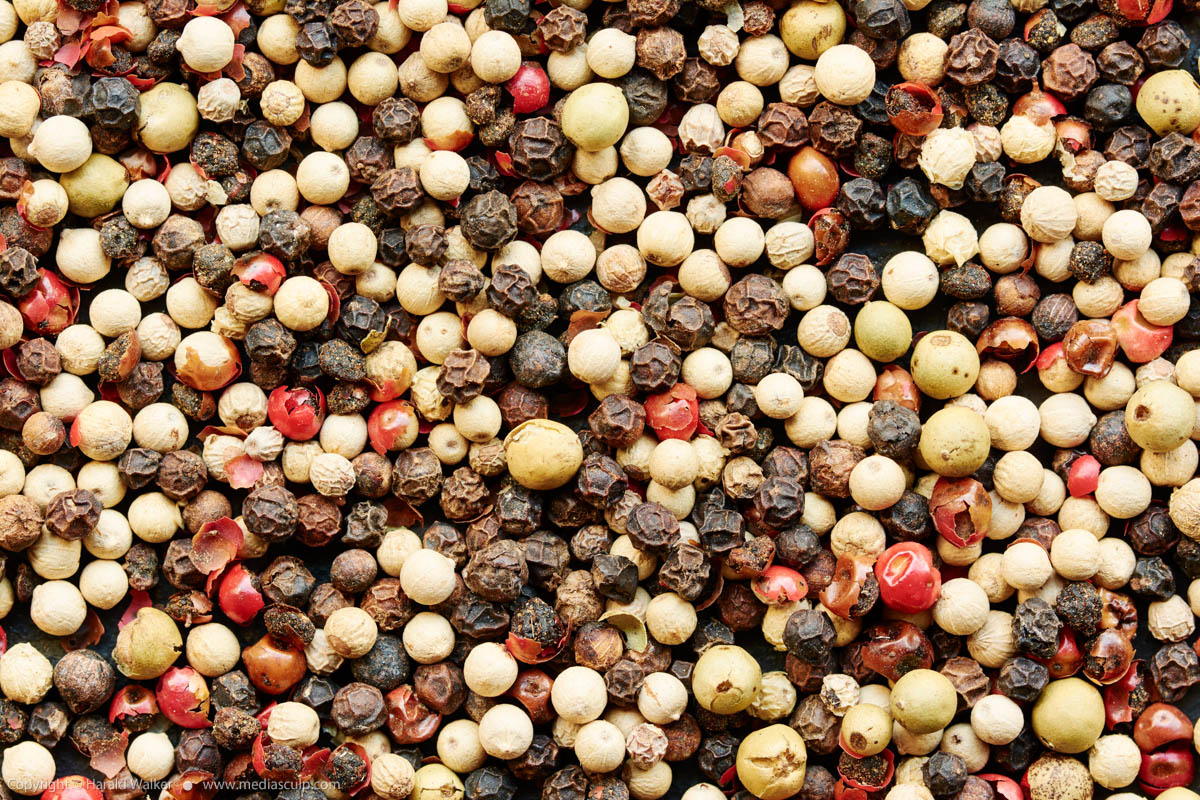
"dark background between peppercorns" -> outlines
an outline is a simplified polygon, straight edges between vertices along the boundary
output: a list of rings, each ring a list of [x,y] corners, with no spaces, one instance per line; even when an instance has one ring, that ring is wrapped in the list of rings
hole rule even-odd
[[[27,604],[18,603],[0,625],[6,631],[8,647],[27,640],[55,663],[65,652],[59,639],[45,635],[30,621]],[[919,238],[901,236],[889,230],[853,233],[847,251],[868,254],[878,269],[898,251],[923,248]],[[292,555],[301,558],[319,583],[328,581],[330,561],[341,550],[312,551],[291,540],[271,546],[267,556],[250,563],[259,570],[277,556]],[[737,642],[758,658],[764,672],[783,669],[784,653],[772,650],[757,629],[737,634]],[[102,780],[65,736],[53,750],[58,777],[79,773]],[[1200,42],[1200,16],[1181,11],[1178,5],[1169,17],[1181,24],[1192,38],[1191,50],[1181,67],[1196,76]],[[106,612],[96,610],[106,630],[100,642],[90,647],[110,660],[120,619],[129,604],[128,596],[115,608]],[[931,306],[909,315],[916,333],[945,327],[945,315],[950,299],[940,294]],[[698,770],[694,759],[673,764],[673,785],[665,800],[675,800],[690,786],[708,779]],[[1146,627],[1146,603],[1138,601],[1139,629],[1135,642],[1138,659],[1149,659],[1161,644],[1151,637]],[[124,271],[116,268],[106,279],[83,292],[79,319],[84,322],[91,295],[107,288],[123,288]],[[245,647],[265,634],[261,614],[247,627],[233,625],[219,613],[213,618],[229,624]],[[1020,376],[1017,392],[1039,404],[1048,394],[1034,372]],[[994,209],[973,204],[955,210],[968,216],[980,231],[999,218]],[[1047,184],[1060,182],[1053,160],[1023,170],[1016,164],[1010,172],[1023,171]],[[1200,718],[1200,687],[1193,687],[1177,705],[1193,720]],[[162,578],[150,595],[160,609],[174,589]],[[795,344],[795,315],[775,338],[780,344]],[[585,195],[565,199],[580,212],[581,220],[574,227],[586,231]],[[516,796],[523,800],[540,796],[540,786],[522,782]],[[605,3],[595,3],[589,11],[589,31],[595,30]],[[1033,450],[1048,466],[1053,449],[1040,439]],[[836,776],[836,753],[832,756],[810,757],[810,762],[824,765]],[[142,305],[143,315],[165,310],[163,298]],[[344,665],[330,678],[340,685],[350,682],[349,667]],[[1175,572],[1177,593],[1184,594],[1189,581],[1177,568]],[[575,428],[586,427],[586,413],[562,420]],[[436,520],[437,500],[426,504],[426,525]],[[684,660],[694,661],[696,656],[686,644],[675,649]],[[902,80],[893,69],[877,76],[889,84]],[[913,12],[913,32],[923,29],[924,12]],[[937,407],[926,397],[921,410],[925,420]],[[634,241],[633,235],[608,237],[609,244]],[[1122,535],[1125,521],[1114,521],[1109,534]],[[1122,30],[1122,39],[1136,39],[1141,29]],[[435,737],[419,748],[427,755],[433,755]],[[264,705],[274,700],[283,701],[287,696],[271,697],[259,693]],[[117,671],[117,689],[131,682]],[[119,508],[123,510],[138,492],[130,491]],[[767,102],[776,99],[771,87],[764,87]],[[1015,598],[998,607],[1012,612]],[[1096,796],[1115,794],[1095,785]],[[1155,499],[1165,499],[1167,493],[1156,486]],[[174,743],[178,741],[179,729],[167,730]],[[697,248],[707,245],[707,237],[698,237]],[[240,496],[231,497],[236,512],[240,505]],[[1200,771],[1191,788],[1200,790]],[[987,552],[999,549],[985,540]],[[1140,791],[1136,784],[1119,791]],[[233,797],[233,792],[220,792],[217,797]],[[968,715],[960,712],[955,721],[964,721]],[[17,560],[10,556],[9,575]],[[564,764],[570,761],[570,750],[565,750]],[[46,699],[56,699],[57,693],[52,689]],[[193,440],[200,426],[192,423]],[[777,442],[787,443],[780,429]],[[647,286],[656,274],[653,269],[647,279]],[[187,663],[182,653],[176,665]],[[734,277],[742,277],[752,270],[743,270]],[[52,263],[52,254],[46,255],[44,263]],[[141,682],[152,688],[156,681]],[[1040,281],[1045,297],[1046,284]],[[161,556],[163,546],[155,547]],[[900,363],[907,367],[907,356]]]

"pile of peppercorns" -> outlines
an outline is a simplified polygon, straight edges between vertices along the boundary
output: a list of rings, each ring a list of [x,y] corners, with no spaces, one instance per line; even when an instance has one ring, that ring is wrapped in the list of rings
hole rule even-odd
[[[1124,799],[1200,800],[1194,791],[1200,608],[1200,93],[1189,30],[1200,0],[553,0],[0,0],[0,427],[0,697],[0,799],[178,800],[630,800],[1090,800],[1097,790]]]

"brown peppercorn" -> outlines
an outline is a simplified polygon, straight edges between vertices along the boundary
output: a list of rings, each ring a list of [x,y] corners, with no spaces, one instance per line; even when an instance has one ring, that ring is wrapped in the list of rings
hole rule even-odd
[[[138,363],[124,380],[117,384],[117,392],[122,402],[133,410],[139,410],[157,401],[161,398],[164,387],[162,376],[163,366],[160,362],[143,362]]]
[[[0,254],[0,288],[13,299],[20,300],[34,290],[41,279],[41,273],[38,268],[36,256],[23,247],[11,246]]]
[[[196,589],[203,586],[205,575],[198,570],[192,558],[193,542],[188,539],[177,539],[169,542],[162,559],[162,573],[170,585],[181,590]]]
[[[727,583],[717,602],[719,618],[735,632],[747,631],[758,627],[766,611],[766,606],[758,600],[749,586],[743,583]]]
[[[768,147],[777,147],[789,149],[798,147],[808,142],[808,121],[801,108],[789,103],[776,102],[768,104],[758,119],[757,130],[762,143]]]
[[[20,431],[27,419],[41,410],[39,394],[33,387],[14,378],[5,378],[0,383],[0,427],[12,431]]]
[[[290,556],[282,556],[273,560],[260,575],[261,590],[268,601],[292,606],[297,608],[306,604],[316,585],[314,577],[301,560]]]
[[[279,542],[291,536],[296,529],[299,515],[299,508],[295,496],[285,488],[274,486],[254,488],[245,499],[242,507],[243,519],[249,531],[272,542]]]
[[[447,715],[453,714],[461,707],[467,696],[467,689],[462,670],[458,665],[448,662],[441,662],[434,664],[424,664],[417,667],[413,675],[413,683],[414,691],[421,701],[440,714]]]
[[[163,456],[156,477],[156,485],[171,499],[181,502],[192,499],[202,491],[206,484],[208,472],[202,458],[193,452],[180,450],[168,453]]]
[[[56,702],[41,702],[30,711],[27,727],[23,722],[23,713],[7,700],[0,707],[0,744],[15,744],[20,736],[19,730],[15,739],[8,736],[8,732],[16,729],[18,720],[32,739],[47,748],[52,749],[66,734],[70,719],[64,706]]]
[[[362,0],[346,0],[335,7],[329,17],[329,22],[344,47],[360,47],[366,44],[378,30],[380,22],[379,14],[372,5]]]
[[[46,509],[45,524],[49,531],[67,540],[80,540],[93,530],[99,521],[102,505],[100,501],[92,492],[85,489],[76,489],[58,493],[52,498]]]
[[[53,673],[53,683],[60,696],[73,714],[82,715],[95,711],[107,702],[115,687],[115,676],[113,668],[104,657],[91,650],[81,649],[66,653],[55,665]]]
[[[516,211],[518,228],[524,233],[534,236],[545,236],[557,230],[563,218],[563,196],[551,185],[531,181],[525,181],[513,191],[512,200]]]
[[[1069,102],[1085,94],[1099,76],[1095,61],[1091,54],[1081,48],[1077,44],[1071,43],[1056,48],[1042,63],[1042,68],[1044,88]]]
[[[1040,298],[1040,290],[1035,280],[1026,273],[1018,272],[1002,276],[996,282],[994,289],[998,314],[1005,316],[1026,317],[1034,311]]]
[[[61,420],[48,412],[38,412],[29,418],[22,427],[21,438],[26,448],[38,455],[51,455],[59,451],[66,442],[67,431],[65,426]]]
[[[516,123],[509,139],[509,147],[512,159],[512,168],[519,176],[534,181],[547,181],[565,172],[574,154],[574,148],[566,138],[557,122],[547,117],[540,116],[521,120]]]
[[[387,710],[382,692],[376,687],[367,683],[353,682],[339,689],[333,699],[330,709],[330,718],[334,725],[343,733],[356,736],[363,735],[381,727],[387,719]]]
[[[140,542],[133,545],[127,552],[125,556],[123,566],[128,576],[130,589],[134,590],[147,591],[157,585],[159,577],[159,561],[157,553],[148,543]]]
[[[850,497],[848,483],[850,472],[865,456],[865,452],[857,445],[841,440],[819,442],[809,453],[810,481],[813,491],[828,497],[845,498]]]
[[[377,581],[360,597],[360,607],[372,616],[381,631],[388,632],[400,630],[417,612],[412,603],[403,592],[398,578],[385,578]]]
[[[330,581],[334,587],[345,594],[356,595],[366,590],[376,579],[378,568],[375,558],[370,552],[362,549],[352,549],[341,552],[333,559],[330,569]]]
[[[716,68],[699,58],[693,57],[684,60],[682,67],[672,80],[672,89],[681,102],[694,104],[710,102],[721,89],[719,74]]]
[[[506,196],[497,190],[492,190],[475,196],[460,208],[460,225],[463,235],[474,247],[485,250],[496,250],[516,237],[517,229],[516,209]],[[493,302],[493,293],[489,287],[489,302]],[[497,308],[502,314],[504,309]],[[519,271],[520,267],[513,267]]]
[[[683,68],[686,55],[686,48],[682,33],[670,27],[650,27],[638,29],[636,45],[636,61],[637,65],[651,72],[660,80],[668,80],[678,74]]]
[[[329,499],[317,494],[310,494],[297,499],[296,504],[296,523],[294,534],[298,541],[308,547],[322,547],[330,543],[341,531],[342,513],[338,505]]]
[[[783,172],[769,167],[760,167],[747,174],[742,182],[740,200],[745,209],[757,216],[767,219],[781,219],[795,212],[797,207],[793,184]]]
[[[1129,43],[1122,41],[1115,41],[1103,48],[1096,58],[1097,66],[1100,77],[1105,80],[1124,85],[1130,86],[1137,82],[1145,70],[1145,63],[1140,53]]]
[[[49,382],[61,372],[61,359],[58,352],[50,341],[43,338],[35,338],[20,344],[16,354],[17,358],[16,363],[17,370],[26,381],[38,385],[43,385]]]
[[[828,710],[818,694],[810,694],[799,702],[787,723],[802,736],[807,747],[820,755],[828,755],[837,748],[841,725],[841,719]]]
[[[464,521],[478,516],[485,511],[491,501],[492,496],[483,478],[468,467],[459,467],[443,482],[440,500],[440,507],[447,518],[453,521]]]
[[[410,209],[420,202],[424,195],[419,179],[414,171],[410,167],[404,166],[387,170],[379,176],[375,182],[371,184],[370,193],[375,202],[384,213],[390,216],[397,216]]]
[[[436,385],[440,394],[460,404],[469,402],[481,393],[490,374],[490,362],[475,349],[456,349],[447,354],[437,375]]]
[[[401,452],[393,466],[392,492],[395,496],[407,501],[415,506],[425,502],[437,494],[443,483],[442,464],[433,451],[426,447],[409,449]]]
[[[473,553],[463,573],[463,579],[469,589],[484,599],[496,602],[510,602],[517,597],[529,574],[523,551],[519,544],[509,539],[500,539]]]
[[[838,302],[851,306],[864,304],[874,296],[880,285],[881,279],[872,261],[867,255],[859,253],[846,253],[839,258],[835,265],[828,270],[826,278],[829,291]]]
[[[554,8],[538,20],[537,27],[542,36],[542,40],[550,50],[565,54],[583,42],[587,31],[587,16],[581,11],[566,5],[561,5]]]
[[[141,355],[140,342],[136,331],[126,331],[108,344],[100,358],[97,371],[101,380],[113,383],[123,382],[132,372],[139,362]]]
[[[682,365],[680,348],[670,339],[659,338],[639,347],[633,352],[630,362],[631,379],[639,390],[652,394],[666,391],[678,381]],[[594,425],[593,430],[613,447],[627,447],[640,436],[644,421],[644,408],[639,422],[632,420],[630,432],[620,438],[628,440],[623,444],[619,444],[614,440],[610,440],[611,434]],[[643,307],[643,315],[647,316],[647,309]],[[637,434],[632,433],[633,428],[637,428]],[[602,401],[601,408],[605,407]]]
[[[813,145],[818,151],[835,159],[839,159],[852,153],[856,147],[862,128],[862,122],[851,110],[823,101],[817,105],[809,115],[809,136]]]
[[[261,731],[261,725],[256,718],[244,710],[236,707],[225,707],[217,709],[214,715],[212,732],[217,744],[224,749],[239,751],[248,748]]]
[[[999,50],[998,44],[979,28],[973,27],[955,35],[950,39],[946,57],[946,75],[961,85],[967,87],[974,86],[991,80],[996,72]]]
[[[976,703],[991,692],[991,682],[978,663],[973,658],[955,657],[947,660],[939,669],[940,673],[954,685],[960,709],[973,708]]]
[[[353,605],[353,602],[329,583],[323,583],[316,586],[310,596],[307,608],[307,614],[316,626],[323,627],[329,616],[338,609]]]
[[[393,167],[392,148],[379,137],[359,136],[345,153],[345,158],[352,180],[367,185],[371,184],[385,172]],[[309,216],[313,209],[325,207],[311,206],[302,212],[302,217],[309,221],[316,235],[315,226]],[[326,218],[335,227],[341,221],[335,209],[330,209],[334,212]],[[327,234],[322,240],[328,241]]]

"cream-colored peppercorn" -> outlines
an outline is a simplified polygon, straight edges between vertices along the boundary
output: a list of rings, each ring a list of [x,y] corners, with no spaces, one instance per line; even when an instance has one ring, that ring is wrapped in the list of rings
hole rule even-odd
[[[918,164],[931,183],[940,184],[952,189],[960,189],[967,175],[975,163],[974,144],[970,133],[962,128],[939,128],[928,135],[923,142],[918,160]]]
[[[274,296],[274,310],[278,320],[291,330],[308,331],[320,325],[328,315],[329,307],[329,296],[322,285],[316,280],[310,277],[301,275],[288,278],[280,286]]]
[[[1007,548],[1003,555],[1003,572],[1006,582],[1015,588],[1033,590],[1043,585],[1053,573],[1053,567],[1046,551],[1041,545],[1031,541],[1018,541]]]
[[[713,246],[722,261],[732,267],[739,268],[750,266],[762,256],[766,243],[766,236],[758,222],[748,217],[734,217],[727,220],[720,225],[713,237]]]
[[[175,749],[166,733],[144,732],[131,740],[126,755],[126,762],[130,772],[146,781],[160,781],[169,776],[175,764]]]
[[[374,644],[378,631],[377,624],[372,616],[358,607],[344,607],[333,612],[326,621],[324,629],[333,650],[345,658],[359,658],[366,654]]]
[[[1189,135],[1200,123],[1200,86],[1188,71],[1181,69],[1155,71],[1145,82],[1137,96],[1136,108],[1143,121],[1159,135],[1175,132]]]
[[[645,619],[648,630],[655,640],[666,645],[678,645],[689,639],[697,626],[697,614],[694,606],[673,592],[664,592],[652,598],[646,610]]]
[[[487,754],[495,758],[510,759],[518,757],[529,748],[533,737],[533,725],[528,715],[523,709],[511,704],[499,704],[488,710],[479,721],[478,732],[480,743]]]
[[[1150,247],[1153,237],[1149,221],[1139,211],[1131,209],[1123,209],[1112,214],[1103,222],[1102,238],[1105,249],[1116,259],[1131,260],[1140,258]]]
[[[789,374],[781,372],[773,372],[763,377],[754,388],[755,401],[763,414],[772,419],[787,419],[797,412],[804,397],[803,389],[799,382]]]
[[[1130,736],[1122,734],[1112,734],[1099,737],[1090,749],[1088,765],[1092,780],[1107,789],[1118,789],[1132,784],[1141,768],[1142,756],[1137,744]]]
[[[33,590],[30,608],[30,617],[38,629],[51,636],[68,636],[76,632],[86,617],[87,607],[83,597],[75,585],[65,580],[52,580],[37,585]]]
[[[1041,437],[1050,444],[1056,447],[1074,447],[1084,442],[1097,420],[1085,399],[1078,395],[1067,392],[1053,395],[1043,402],[1038,408],[1041,420],[1040,429]]]
[[[1001,142],[1005,154],[1018,164],[1034,164],[1048,157],[1053,150],[1057,138],[1053,124],[1049,121],[1039,122],[1028,115],[1014,114],[1000,127]]]
[[[401,584],[406,595],[416,603],[429,606],[442,602],[452,594],[455,587],[455,562],[435,550],[421,549],[409,555],[405,562],[400,574]]]
[[[983,587],[970,578],[954,578],[942,584],[940,594],[932,610],[933,619],[942,629],[955,635],[968,636],[979,630],[985,624],[990,607],[989,597]]]
[[[213,622],[200,625],[192,629],[187,636],[185,652],[190,665],[203,675],[216,678],[234,668],[240,659],[240,645],[236,636],[230,628],[220,623]]]
[[[283,745],[302,749],[315,743],[320,733],[320,719],[312,707],[302,703],[290,701],[274,705],[266,731],[272,741]]]
[[[317,629],[312,640],[304,649],[304,654],[308,670],[319,675],[329,675],[338,670],[344,662],[343,658],[334,651],[330,645],[324,630]]]
[[[21,138],[28,135],[38,115],[40,108],[40,97],[35,89],[28,84],[18,80],[8,80],[0,84],[0,136],[12,138]]]
[[[580,666],[572,666],[563,671],[555,681],[551,691],[551,702],[557,714],[567,720],[582,725],[600,717],[607,703],[607,693],[602,676],[594,670]]]
[[[573,748],[581,766],[585,770],[594,774],[610,772],[619,768],[624,759],[625,751],[625,735],[614,723],[604,720],[596,720],[583,725],[576,734]]]
[[[1078,216],[1072,197],[1066,190],[1055,186],[1039,186],[1026,196],[1021,208],[1021,224],[1027,234],[1036,242],[1054,242],[1065,238],[1070,235],[1075,228]]]
[[[458,719],[443,725],[439,731],[436,743],[436,751],[443,764],[460,774],[466,774],[482,766],[487,761],[487,754],[481,745],[477,723],[469,719]]]
[[[413,790],[415,772],[411,764],[406,758],[394,753],[382,753],[371,760],[371,789],[383,800],[407,800]]]
[[[53,669],[48,659],[27,642],[18,642],[0,657],[0,689],[5,697],[15,702],[30,705],[39,702],[51,688]]]
[[[996,463],[994,483],[997,492],[1006,500],[1016,503],[1030,502],[1038,496],[1043,478],[1040,462],[1037,457],[1025,450],[1015,450],[1004,454]]]
[[[873,89],[875,80],[875,65],[866,51],[853,45],[838,44],[822,52],[816,62],[814,77],[821,95],[832,102],[841,105],[854,105],[866,99]]]
[[[871,455],[859,462],[852,470],[849,477],[849,488],[852,497],[857,504],[870,511],[878,511],[888,508],[896,503],[903,494],[907,482],[902,468],[893,459],[879,455]]]
[[[1122,465],[1105,468],[1101,471],[1095,493],[1096,500],[1105,513],[1118,519],[1129,519],[1139,514],[1147,508],[1151,500],[1152,486],[1144,474],[1135,467]]]
[[[233,31],[220,17],[206,16],[199,16],[191,19],[184,26],[176,45],[182,58],[190,68],[200,73],[208,73],[220,71],[232,60],[234,54],[235,38]]]
[[[688,697],[687,690],[679,679],[667,672],[653,672],[646,676],[638,693],[637,702],[639,712],[644,716],[646,720],[657,725],[667,725],[679,719],[686,709]]]
[[[1151,634],[1156,640],[1170,642],[1179,642],[1191,636],[1195,629],[1195,619],[1187,602],[1179,595],[1173,595],[1166,600],[1150,602],[1147,613],[1147,626]]]
[[[277,80],[270,83],[263,89],[260,101],[260,105],[265,119],[273,125],[286,126],[295,123],[305,112],[305,96],[296,84],[288,80]],[[318,114],[314,112],[313,119],[316,123]]]
[[[39,795],[52,785],[55,775],[56,767],[54,758],[50,751],[40,744],[32,741],[25,741],[4,749],[0,766],[0,775],[8,789],[17,794],[27,796]]]
[[[1051,562],[1057,573],[1067,580],[1076,581],[1089,580],[1100,567],[1099,542],[1091,532],[1084,530],[1065,530],[1055,537],[1051,547],[1050,556]]]
[[[978,238],[973,224],[965,217],[955,212],[943,210],[930,222],[922,236],[922,242],[928,257],[938,264],[945,265],[952,263],[962,265],[978,253]]]
[[[1089,241],[1100,241],[1102,237],[1105,223],[1113,214],[1115,210],[1114,206],[1094,192],[1086,192],[1073,196],[1073,202],[1076,210],[1077,220],[1073,233],[1076,240]]]
[[[484,697],[498,697],[511,688],[518,674],[518,664],[505,647],[492,641],[479,644],[472,648],[464,662],[463,669],[465,683],[470,690]]]
[[[419,663],[435,663],[447,657],[453,650],[455,639],[454,631],[447,619],[433,612],[420,612],[405,625],[402,635],[402,641],[409,656]]]
[[[1095,190],[1103,199],[1114,203],[1129,199],[1136,191],[1139,177],[1136,169],[1130,165],[1118,160],[1109,160],[1099,167],[1093,180]]]
[[[717,645],[705,651],[696,662],[692,678],[692,691],[701,707],[718,714],[732,714],[748,708],[756,696],[762,676],[761,669],[756,660],[742,648],[732,645]]]
[[[977,737],[987,744],[1000,746],[1009,744],[1020,734],[1025,723],[1024,714],[1020,706],[1004,695],[994,694],[980,698],[972,708],[970,718],[971,727]]]
[[[804,739],[788,725],[776,724],[752,732],[743,739],[738,748],[736,762],[737,777],[750,793],[761,800],[782,800],[797,793],[803,785],[807,756]]]

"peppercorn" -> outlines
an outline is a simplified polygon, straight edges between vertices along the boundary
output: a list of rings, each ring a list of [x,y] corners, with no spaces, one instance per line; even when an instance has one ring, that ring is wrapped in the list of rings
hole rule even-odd
[[[950,0],[935,0],[926,7],[927,13],[926,24],[928,31],[939,38],[948,39],[958,30],[966,24],[966,4],[954,2]]]
[[[1179,702],[1190,688],[1200,682],[1200,657],[1185,643],[1172,643],[1164,646],[1156,651],[1150,661],[1150,670],[1155,689],[1164,702],[1171,703]]]
[[[921,768],[922,780],[935,797],[945,797],[956,794],[961,791],[966,783],[968,776],[966,763],[960,755],[939,751],[930,755]]]
[[[1103,48],[1096,57],[1096,62],[1100,77],[1106,80],[1128,86],[1133,85],[1142,75],[1145,69],[1145,63],[1140,53],[1129,43],[1122,41],[1114,41]]]
[[[650,125],[660,118],[669,100],[667,83],[644,69],[635,67],[620,79],[619,86],[628,104],[631,125]],[[683,85],[690,88],[696,95],[710,99],[720,85],[709,91],[709,87],[716,83],[715,75],[711,73],[711,67],[701,62],[689,69],[686,61],[684,68],[675,78],[677,94]]]
[[[927,188],[910,177],[906,177],[892,185],[888,191],[886,201],[886,210],[892,228],[907,235],[921,235],[938,210]]]
[[[67,732],[69,721],[66,709],[61,703],[45,702],[37,704],[30,713],[27,726],[23,724],[24,713],[6,699],[0,707],[0,741],[8,745],[15,744],[21,736],[21,727],[25,730],[33,740],[52,750]],[[15,731],[17,738],[12,738]]]
[[[820,102],[809,115],[809,136],[814,147],[819,151],[833,158],[841,158],[853,153],[862,130],[862,121],[847,109],[825,102]]]
[[[1035,657],[1048,658],[1056,653],[1058,636],[1062,624],[1049,604],[1039,598],[1033,597],[1019,604],[1013,618],[1013,634],[1016,645],[1023,652]]]

